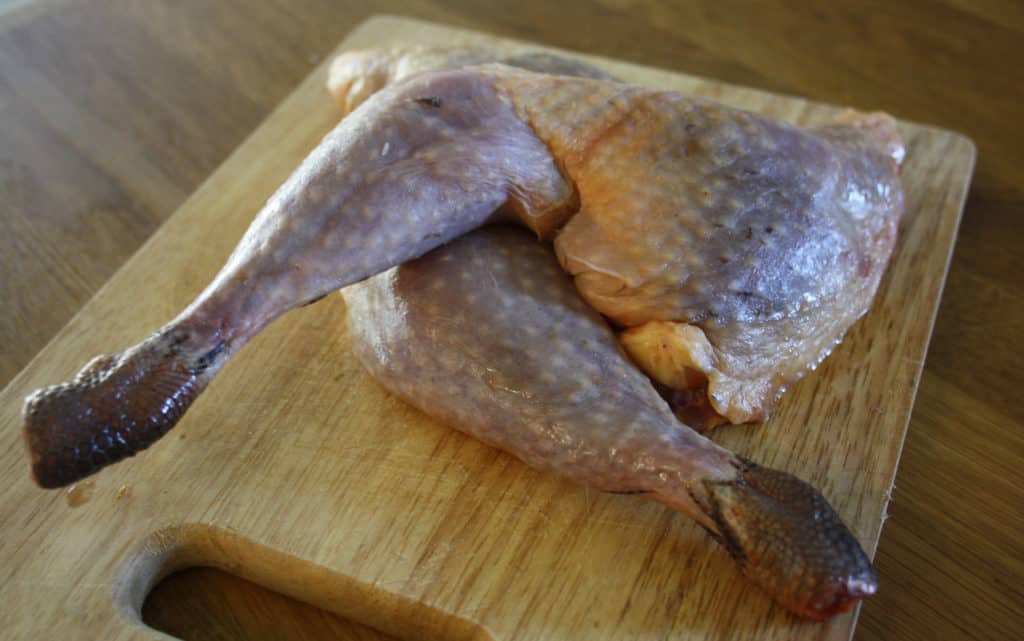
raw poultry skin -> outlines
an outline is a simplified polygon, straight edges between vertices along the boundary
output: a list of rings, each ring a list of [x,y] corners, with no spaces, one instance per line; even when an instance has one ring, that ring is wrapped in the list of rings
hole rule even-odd
[[[606,491],[642,495],[693,517],[727,548],[746,575],[792,612],[815,619],[827,618],[877,590],[877,579],[865,554],[824,498],[810,486],[795,477],[747,462],[679,422],[648,380],[626,357],[606,321],[583,301],[549,249],[523,231],[507,226],[493,226],[471,233],[423,257],[345,289],[349,330],[356,354],[375,378],[408,402],[452,426],[520,458],[530,465]]]
[[[412,46],[395,49],[372,49],[347,52],[336,57],[329,68],[327,86],[346,115],[351,112],[373,94],[386,86],[424,72],[455,69],[494,63],[546,74],[608,80],[616,80],[611,75],[591,65],[572,59],[534,51],[518,53],[487,47],[434,47]]]
[[[691,253],[701,257],[690,269],[706,266],[704,243],[716,245],[716,233],[745,236],[741,226],[753,205],[721,191],[753,178],[742,170],[745,156],[762,157],[767,184],[779,190],[795,185],[794,228],[818,229],[818,218],[804,222],[796,208],[805,201],[825,219],[826,236],[841,241],[823,265],[860,278],[859,295],[839,297],[862,306],[843,310],[850,323],[866,307],[892,243],[899,194],[897,170],[901,150],[890,119],[875,115],[812,133],[692,98],[625,85],[610,80],[554,77],[492,65],[420,74],[377,91],[330,133],[262,210],[216,279],[180,316],[136,347],[91,361],[74,381],[36,391],[25,403],[24,431],[36,480],[46,488],[67,484],[146,447],[170,429],[230,356],[262,328],[284,312],[421,255],[490,221],[515,219],[543,238],[554,237],[559,256],[586,300],[615,321],[657,338],[660,327],[682,328],[688,341],[657,350],[679,354],[683,369],[651,359],[646,369],[691,381],[705,375],[712,387],[725,359],[709,342],[717,328],[726,346],[743,319],[750,319],[763,337],[780,307],[749,302],[743,288],[736,299],[702,298],[696,277],[673,278]],[[873,578],[853,572],[827,578],[801,574],[809,583],[795,588],[785,581],[802,562],[791,542],[803,545],[808,515],[831,515],[817,549],[846,568],[859,568],[863,554],[839,522],[819,494],[794,478],[754,466],[710,444],[686,451],[696,434],[677,425],[682,445],[675,464],[687,459],[699,482],[655,497],[696,517],[742,559],[759,558],[744,569],[789,607],[806,616],[825,617],[874,590]],[[643,469],[623,470],[612,457],[582,478],[603,488]],[[720,179],[704,210],[694,209],[692,180]],[[730,258],[758,274],[760,249]],[[812,347],[837,340],[845,327],[813,333]],[[694,211],[736,215],[733,223],[698,221]],[[682,315],[642,317],[660,301]],[[772,292],[778,276],[763,280],[758,299]],[[896,187],[874,198],[875,178]],[[692,300],[706,301],[707,310],[687,316]],[[756,403],[740,397],[737,408],[756,413]],[[642,341],[632,355],[642,363],[649,350]],[[864,243],[856,225],[867,227],[874,244]],[[791,154],[817,165],[800,166],[786,160]],[[763,407],[775,389],[754,395]],[[802,368],[822,356],[816,347]],[[812,287],[809,302],[828,287]],[[689,243],[682,252],[671,247],[674,241]],[[773,197],[767,188],[754,201]],[[775,532],[781,543],[758,533]],[[615,220],[622,233],[608,233]]]
[[[705,398],[683,396],[683,413],[696,428],[726,420],[737,423],[765,420],[784,387],[815,367],[870,305],[893,248],[903,205],[898,168],[905,152],[891,117],[848,113],[841,122],[807,131],[708,101],[612,82],[565,82],[562,77],[506,74],[495,83],[512,98],[517,113],[544,140],[580,196],[579,209],[553,241],[563,267],[575,277],[578,290],[591,305],[624,329],[620,340],[636,363],[661,385],[673,390],[693,390]],[[449,68],[496,59],[518,65],[523,58],[484,50],[417,50],[344,54],[333,63],[328,85],[346,110],[387,84],[432,68]],[[532,69],[593,78],[601,74],[589,66],[549,56],[534,58]]]
[[[822,360],[858,317],[867,310],[892,250],[902,203],[896,164],[882,145],[854,125],[835,125],[806,132],[772,120],[667,93],[638,95],[637,89],[624,87],[587,103],[569,88],[549,93],[531,112],[531,122],[554,150],[581,193],[581,209],[556,238],[555,249],[585,299],[610,319],[630,329],[622,335],[625,346],[640,365],[656,375],[664,353],[708,378],[708,395],[715,410],[734,423],[764,420],[782,387]],[[605,122],[599,133],[556,131],[560,123],[540,123],[547,108],[557,113],[562,105],[582,112],[582,120]],[[662,373],[659,381],[674,388],[679,383]]]

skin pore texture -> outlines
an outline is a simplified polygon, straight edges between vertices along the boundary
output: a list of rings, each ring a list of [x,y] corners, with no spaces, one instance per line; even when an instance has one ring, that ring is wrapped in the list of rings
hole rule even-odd
[[[641,495],[689,515],[721,542],[749,577],[789,610],[811,618],[827,618],[875,591],[877,580],[866,555],[824,498],[814,488],[792,476],[752,464],[679,422],[645,376],[627,358],[604,318],[583,301],[549,249],[521,229],[493,226],[471,233],[432,253],[344,290],[348,311],[348,325],[356,354],[373,376],[398,396],[436,418],[517,457],[533,466],[606,491]]]
[[[838,123],[808,131],[708,101],[604,80],[569,82],[560,76],[506,73],[498,81],[518,112],[550,149],[581,197],[579,209],[554,238],[555,251],[586,301],[621,327],[623,344],[637,364],[660,384],[673,391],[698,390],[682,411],[696,428],[724,421],[739,423],[765,420],[783,389],[821,362],[869,306],[893,247],[903,205],[898,170],[904,151],[891,117],[850,113]],[[346,53],[333,63],[328,84],[342,108],[350,108],[375,90],[426,69],[455,67],[492,59],[515,64],[524,56],[499,57],[491,51],[413,51]],[[533,56],[533,69],[555,66],[558,73],[598,79],[600,72],[580,63],[550,63],[558,58]]]
[[[544,56],[499,57],[487,52],[432,54],[369,52],[334,63],[331,88],[342,105],[352,110],[265,205],[218,276],[180,315],[137,346],[93,360],[73,381],[35,391],[25,402],[23,431],[35,478],[45,488],[68,484],[151,445],[174,425],[232,354],[279,315],[343,287],[383,274],[353,289],[353,333],[362,360],[377,377],[424,410],[539,467],[612,491],[639,491],[696,519],[724,544],[748,575],[794,613],[824,619],[875,591],[875,577],[864,552],[818,492],[790,475],[768,470],[728,452],[679,422],[637,365],[665,390],[677,392],[694,426],[764,419],[783,387],[820,361],[868,306],[890,254],[903,201],[898,175],[903,147],[888,116],[855,114],[831,126],[807,131],[700,99],[622,84],[587,66]],[[461,278],[430,261],[484,260],[502,286],[441,289],[436,296],[512,333],[548,322],[556,336],[523,336],[516,359],[466,324],[427,341],[419,334],[433,318],[427,309],[403,327],[388,310],[399,304],[424,307],[402,282],[440,269],[452,283]],[[488,363],[475,393],[454,395],[449,387],[410,384],[428,351],[440,360]],[[409,262],[493,222],[514,222],[553,244],[556,258],[516,232],[476,232],[413,264]],[[624,401],[605,413],[579,414],[571,395],[618,394]],[[387,357],[395,339],[386,331],[403,332],[420,354]],[[570,377],[579,370],[594,371],[588,385]],[[521,270],[538,272],[534,292]],[[617,338],[604,318],[622,331]]]

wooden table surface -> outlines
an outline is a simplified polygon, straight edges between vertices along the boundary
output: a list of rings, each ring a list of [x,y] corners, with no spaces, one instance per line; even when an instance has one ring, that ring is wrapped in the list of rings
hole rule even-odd
[[[378,0],[372,11],[398,13],[836,103],[887,110],[897,116],[959,130],[978,142],[978,163],[877,558],[883,588],[864,607],[856,639],[1010,639],[1024,629],[1024,408],[1017,405],[1024,383],[1024,253],[1014,225],[1024,216],[1024,128],[1013,118],[1024,100],[1024,6],[1014,0],[956,0],[757,2],[702,0],[674,8],[642,0],[552,3],[535,0],[501,3],[485,0]],[[318,0],[63,1],[36,0],[0,14],[0,213],[0,384],[9,380],[343,36],[372,12],[367,3]],[[144,612],[153,625],[191,639],[382,639],[379,634],[211,570],[192,570],[168,580],[152,594]]]

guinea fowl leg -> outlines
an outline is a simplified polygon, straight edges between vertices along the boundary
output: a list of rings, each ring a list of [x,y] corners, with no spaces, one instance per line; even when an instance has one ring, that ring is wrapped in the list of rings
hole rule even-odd
[[[641,347],[669,345],[708,379],[707,397],[729,421],[764,419],[782,387],[821,360],[869,305],[892,250],[903,200],[897,170],[902,147],[891,118],[876,115],[809,131],[691,97],[608,81],[545,75],[494,65],[421,74],[379,91],[330,134],[266,205],[215,282],[185,313],[140,346],[94,361],[75,381],[32,394],[25,407],[24,431],[37,480],[44,486],[63,485],[146,446],[169,429],[224,362],[257,331],[285,311],[419,255],[482,224],[501,210],[545,237],[561,226],[554,248],[585,300],[620,326],[635,328],[662,321],[689,326],[714,357],[701,367],[694,341],[642,341]]]
[[[348,311],[348,326],[357,356],[374,376],[395,393],[432,416],[520,458],[528,464],[607,491],[638,493],[690,515],[722,542],[748,576],[788,609],[803,616],[822,619],[844,610],[876,589],[876,577],[865,554],[824,498],[809,485],[788,474],[761,467],[731,453],[678,422],[646,377],[628,361],[605,320],[584,302],[550,251],[521,230],[499,225],[479,230],[423,257],[344,290]]]
[[[379,92],[333,130],[265,205],[216,279],[182,314],[145,341],[122,352],[93,359],[72,382],[40,389],[27,399],[23,412],[23,430],[35,478],[42,487],[63,486],[147,447],[169,430],[222,366],[255,334],[284,312],[419,255],[492,219],[498,210],[509,210],[538,232],[555,228],[573,208],[574,190],[561,175],[547,148],[515,114],[486,77],[454,70],[414,79]]]
[[[544,56],[527,61],[488,50],[406,50],[343,53],[332,65],[328,86],[343,108],[350,108],[385,85],[428,69],[496,61],[550,73],[544,75],[503,72],[501,80],[518,111],[552,150],[579,191],[581,207],[554,240],[563,268],[573,274],[583,298],[623,329],[620,339],[635,363],[653,378],[687,424],[701,429],[723,422],[765,421],[784,389],[817,365],[868,308],[894,246],[903,201],[898,169],[906,152],[894,120],[887,115],[849,112],[830,125],[805,130],[691,97],[610,82],[565,81],[550,74],[600,78],[600,72],[580,63]]]

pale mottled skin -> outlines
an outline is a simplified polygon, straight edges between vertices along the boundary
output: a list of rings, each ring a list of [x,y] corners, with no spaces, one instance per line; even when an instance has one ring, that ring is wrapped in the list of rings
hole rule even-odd
[[[418,260],[342,290],[348,305],[348,325],[357,355],[375,377],[420,408],[490,444],[515,454],[530,465],[609,491],[652,490],[684,483],[688,478],[732,479],[732,454],[678,423],[645,376],[627,360],[607,322],[581,299],[549,248],[515,228],[492,226],[466,236]]]
[[[495,225],[465,236],[425,256],[345,289],[349,329],[356,355],[378,380],[408,402],[450,425],[514,455],[530,465],[606,491],[641,494],[690,515],[724,543],[748,575],[787,608],[805,616],[823,619],[875,591],[876,579],[866,556],[821,495],[793,476],[754,466],[678,422],[645,376],[627,359],[609,325],[581,298],[549,249],[519,229]]]

